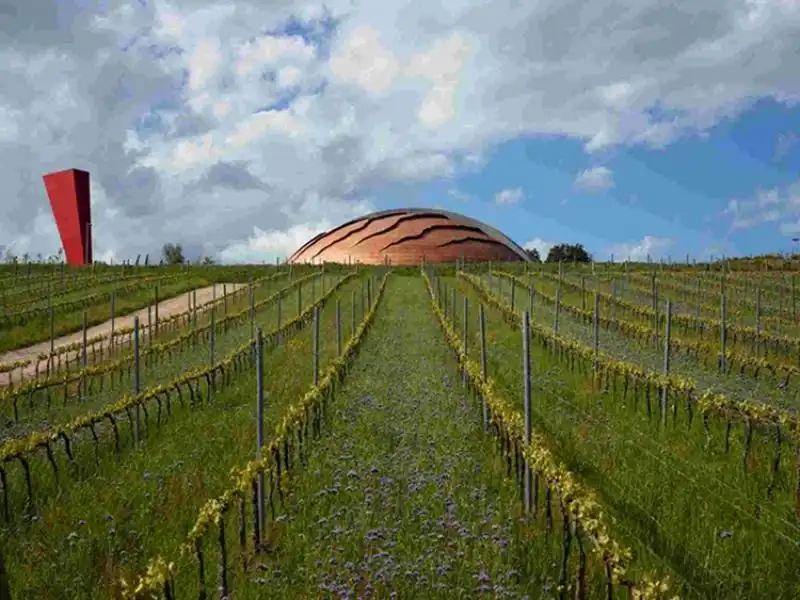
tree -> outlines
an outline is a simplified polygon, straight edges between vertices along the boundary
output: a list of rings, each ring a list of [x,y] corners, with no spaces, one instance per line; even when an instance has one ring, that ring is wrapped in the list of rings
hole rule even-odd
[[[182,246],[179,244],[166,243],[163,247],[162,252],[165,263],[169,265],[183,264],[185,261]]]
[[[213,258],[208,256],[203,256],[201,264],[206,265],[212,265],[216,264]]]
[[[538,249],[533,248],[531,249],[526,249],[526,252],[529,258],[534,262],[542,262],[540,253],[539,253]]]
[[[547,257],[546,262],[560,262],[587,263],[592,262],[592,257],[584,248],[582,244],[570,244],[562,243],[551,247]]]

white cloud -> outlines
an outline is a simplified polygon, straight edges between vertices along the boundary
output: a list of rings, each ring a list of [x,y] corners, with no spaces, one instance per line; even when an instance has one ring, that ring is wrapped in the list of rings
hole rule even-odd
[[[731,199],[722,214],[730,219],[732,231],[743,230],[759,225],[770,223],[779,223],[779,231],[786,235],[794,234],[792,221],[800,220],[800,180],[787,186],[765,190],[761,189],[757,190],[751,199]]]
[[[475,197],[456,188],[449,188],[446,193],[450,197],[463,202],[467,202],[474,199]]]
[[[52,218],[39,174],[72,166],[92,172],[97,255],[112,251],[120,259],[155,251],[166,241],[182,242],[187,250],[214,252],[252,239],[254,226],[265,232],[297,231],[350,214],[344,207],[363,207],[362,197],[390,181],[423,181],[481,169],[492,147],[522,135],[557,135],[580,141],[591,152],[617,145],[664,146],[685,135],[706,131],[765,96],[790,104],[800,97],[793,57],[800,47],[800,7],[790,2],[609,0],[600,7],[594,3],[449,0],[445,3],[390,0],[381,3],[260,1],[165,0],[115,3],[106,10],[84,2],[13,0],[0,25],[0,173],[4,186],[0,239],[44,252],[57,247],[52,231],[34,224]],[[767,219],[786,228],[800,219],[782,188],[777,203],[760,207],[742,199],[729,209],[738,224]],[[283,34],[290,19],[308,32],[306,36]],[[306,210],[310,197],[332,199]]]
[[[178,171],[186,170],[196,166],[205,164],[208,165],[213,164],[215,158],[219,156],[220,152],[213,147],[213,140],[211,134],[206,134],[193,141],[187,140],[180,140],[174,147],[171,166]]]
[[[608,189],[612,188],[614,184],[612,171],[606,167],[602,166],[597,166],[583,171],[578,174],[574,182],[575,189],[590,193],[607,191]]]
[[[310,60],[315,52],[300,36],[270,36],[259,37],[254,42],[248,42],[240,46],[237,51],[237,59],[234,70],[238,76],[245,76],[258,73],[261,68],[269,66],[286,59],[294,59],[303,62]]]
[[[247,240],[232,245],[219,252],[219,259],[228,263],[256,263],[261,262],[274,263],[276,259],[283,261],[310,238],[331,228],[329,223],[318,223],[316,224],[300,224],[283,231],[264,231],[257,227],[253,228],[253,233]]]
[[[302,71],[298,68],[291,65],[280,68],[277,74],[277,81],[279,86],[285,88],[295,86],[301,82],[303,75]]]
[[[546,260],[549,250],[556,244],[538,237],[523,243],[522,247],[527,250],[537,250],[542,260]]]
[[[218,39],[210,38],[199,40],[189,58],[189,86],[191,90],[196,91],[202,89],[214,76],[217,72],[221,58],[220,51],[220,43]]]
[[[649,255],[652,260],[656,260],[664,256],[666,251],[674,245],[674,240],[667,238],[648,235],[638,242],[622,243],[613,244],[608,248],[607,253],[609,256],[613,255],[615,261],[623,261],[628,260],[636,262],[645,261]]]
[[[447,38],[436,41],[428,52],[418,54],[412,57],[406,68],[406,74],[411,77],[422,77],[432,82],[433,86],[425,97],[417,113],[419,121],[425,126],[431,128],[436,128],[453,118],[455,111],[455,103],[457,87],[460,73],[464,63],[467,51],[465,40],[459,34],[453,34]]]
[[[304,199],[299,205],[299,210],[307,216],[303,221],[284,229],[265,230],[258,227],[253,227],[252,233],[246,240],[230,244],[218,253],[219,258],[225,262],[236,263],[259,262],[272,262],[285,259],[311,238],[339,224],[375,210],[374,204],[370,201],[363,201],[353,205],[330,198],[323,198],[313,195]]]
[[[392,52],[386,49],[380,42],[380,32],[373,27],[364,24],[352,31],[339,50],[330,60],[330,68],[333,75],[341,81],[356,84],[370,93],[378,94],[387,91],[401,70],[399,62]]]
[[[455,171],[455,167],[451,159],[443,154],[419,154],[391,162],[387,166],[387,176],[394,180],[422,181],[435,178],[443,178],[452,176]]]
[[[498,205],[511,205],[520,203],[524,198],[524,190],[521,187],[505,189],[497,193],[494,197],[494,203]]]
[[[303,129],[294,111],[284,110],[282,111],[266,111],[256,113],[239,122],[232,133],[225,140],[226,145],[232,149],[239,149],[261,139],[271,132],[285,134],[291,137],[297,136]]]

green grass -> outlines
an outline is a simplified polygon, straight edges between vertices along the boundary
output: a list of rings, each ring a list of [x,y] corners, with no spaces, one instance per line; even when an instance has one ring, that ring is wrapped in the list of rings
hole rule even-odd
[[[783,378],[774,376],[763,368],[757,379],[749,372],[742,374],[735,370],[722,375],[710,362],[699,362],[691,355],[672,351],[670,370],[672,374],[686,376],[695,380],[700,390],[712,389],[737,398],[769,403],[781,407],[800,407],[800,389],[795,381],[786,387],[778,386]],[[657,347],[635,338],[620,330],[601,327],[599,331],[599,349],[615,359],[636,364],[651,371],[661,372],[663,368],[663,346]],[[579,340],[590,347],[593,343],[593,330],[591,324],[562,310],[559,314],[559,333]],[[531,314],[533,321],[546,328],[552,329],[554,318],[554,306],[537,297]],[[510,304],[511,286],[509,279],[494,276],[493,292]],[[516,308],[529,308],[529,300],[521,285],[517,285]],[[565,293],[565,302],[580,307],[580,300]],[[540,280],[536,286],[546,288],[551,297],[555,295],[555,285],[543,286]],[[483,281],[488,284],[489,280],[484,276]]]
[[[257,554],[239,547],[238,506],[225,518],[232,599],[337,597],[390,598],[558,598],[563,543],[559,503],[553,502],[553,528],[548,530],[541,509],[537,518],[522,519],[520,494],[494,439],[483,432],[479,401],[464,390],[417,267],[396,269],[357,357],[330,403],[321,439],[308,439],[303,464],[295,463],[285,501],[267,509],[266,545]],[[712,417],[706,433],[700,413],[689,423],[684,402],[662,428],[657,395],[652,393],[650,415],[644,393],[623,392],[621,382],[602,391],[593,384],[589,364],[560,359],[534,340],[532,351],[534,429],[543,435],[557,458],[583,483],[597,492],[615,538],[634,549],[633,578],[643,573],[671,577],[671,590],[682,598],[788,600],[800,596],[800,526],[795,505],[797,447],[783,439],[777,473],[773,481],[774,431],[757,430],[745,461],[742,424],[734,424],[725,449],[725,422]],[[214,401],[183,407],[173,393],[172,411],[157,427],[153,410],[141,449],[134,449],[127,421],[118,424],[123,447],[117,458],[109,427],[100,427],[99,460],[88,431],[74,437],[75,466],[57,445],[58,484],[43,451],[31,460],[36,515],[1,524],[0,541],[14,599],[94,599],[118,597],[120,576],[132,582],[155,556],[173,560],[204,503],[231,487],[230,469],[245,465],[255,454],[255,375],[250,366],[217,392]],[[306,326],[265,355],[265,430],[268,440],[288,409],[311,386],[311,327]],[[499,311],[487,308],[487,367],[501,394],[522,408],[521,332],[504,321]],[[349,336],[352,291],[361,299],[362,278],[344,285],[322,310],[320,347],[323,367],[335,356],[334,311],[339,298],[345,339]],[[143,386],[166,381],[208,361],[207,345],[186,348],[144,369]],[[453,319],[461,335],[464,293],[469,300],[469,355],[478,358],[478,293],[463,280],[452,277],[452,266],[439,271],[448,285],[459,290]],[[80,402],[34,412],[21,426],[38,427],[40,418],[53,421],[73,417],[114,399],[130,382],[124,382]],[[661,354],[601,329],[601,349],[619,358],[657,369]],[[696,374],[700,382],[743,395],[757,396],[763,389],[678,359],[675,371]],[[197,598],[197,561],[190,555],[177,558],[176,599]],[[26,496],[19,462],[4,463],[12,505],[18,515]],[[217,530],[203,534],[207,585],[216,598]],[[233,349],[250,334],[247,322],[217,335],[217,357]],[[561,333],[590,343],[591,327],[561,312]],[[214,267],[194,274],[219,281],[259,275],[260,271]],[[605,596],[599,561],[590,555],[588,599]],[[267,331],[276,325],[275,305],[258,312],[257,321]],[[296,314],[296,297],[291,293],[283,302],[283,323]],[[552,328],[552,307],[534,310],[536,322]],[[259,289],[262,298],[289,284],[287,277]],[[229,305],[229,312],[248,306],[247,296]],[[171,339],[184,328],[163,331],[158,340]],[[327,270],[326,290],[342,273]],[[574,579],[576,560],[574,540],[569,570]],[[617,585],[614,598],[625,598],[625,591]],[[304,307],[312,295],[303,289]],[[580,307],[579,295],[567,299]],[[295,270],[294,279],[311,271]]]
[[[50,494],[38,510],[37,519],[7,528],[2,539],[12,588],[19,597],[42,598],[106,598],[113,592],[115,579],[124,574],[130,579],[144,567],[148,557],[158,552],[173,551],[186,535],[204,498],[218,494],[228,485],[228,470],[252,457],[255,447],[254,408],[255,388],[254,371],[239,376],[233,385],[217,393],[213,405],[181,410],[173,400],[174,414],[160,427],[149,432],[142,450],[124,452],[119,462],[111,449],[95,468],[91,443],[86,443],[78,460],[90,473],[69,485],[63,493]],[[311,384],[311,327],[307,327],[267,356],[265,380],[265,428],[271,431],[284,408]],[[360,280],[344,285],[322,311],[320,352],[323,365],[335,355],[334,319],[335,299],[341,300],[343,315],[349,315],[351,292],[360,289]],[[127,437],[127,425],[119,428]]]
[[[800,578],[795,567],[800,555],[796,542],[800,537],[800,529],[794,507],[794,455],[786,443],[772,499],[766,498],[775,446],[766,435],[755,435],[745,471],[743,464],[742,425],[734,428],[728,452],[724,448],[724,424],[711,420],[711,444],[707,448],[701,415],[696,415],[690,428],[682,402],[676,419],[661,429],[657,394],[652,394],[652,416],[648,419],[644,394],[623,396],[622,384],[602,394],[594,389],[589,376],[558,359],[535,342],[532,346],[534,426],[548,438],[557,456],[569,469],[599,493],[604,506],[616,521],[615,531],[635,549],[640,565],[672,576],[683,598],[794,598],[800,589]],[[488,372],[506,396],[521,398],[521,332],[505,323],[498,311],[487,308]],[[470,352],[475,357],[480,353],[477,318],[479,297],[464,280],[448,279],[471,301]],[[460,332],[463,313],[459,300],[455,319]]]
[[[0,340],[0,352],[8,351],[45,341],[50,340],[50,317],[44,313],[22,325],[13,325],[5,329]],[[153,302],[155,292],[151,289],[140,289],[127,293],[118,293],[115,303],[116,316],[121,317],[146,307]],[[181,279],[159,286],[159,300],[165,300],[193,289],[205,287],[212,284],[206,277],[191,276],[185,279]],[[54,335],[58,337],[81,330],[83,321],[83,307],[67,312],[57,313],[54,326]],[[86,322],[88,327],[103,323],[111,318],[110,302],[91,304],[86,307]]]
[[[332,597],[348,593],[347,597],[399,598],[550,597],[542,591],[557,584],[560,537],[521,523],[520,497],[491,441],[483,432],[479,404],[461,389],[453,360],[434,317],[420,276],[391,278],[373,326],[330,410],[329,424],[321,440],[312,441],[305,465],[290,482],[288,498],[268,527],[269,550],[256,557],[245,574],[239,567],[232,583],[234,598],[278,597],[283,598]],[[185,568],[175,586],[189,597],[195,596],[195,568]],[[216,564],[214,543],[206,543],[206,565]],[[236,540],[236,529],[232,522],[228,539]],[[229,558],[230,563],[239,566],[239,559]]]
[[[260,267],[246,266],[241,267],[195,266],[185,271],[185,276],[177,279],[168,284],[159,285],[159,300],[165,300],[193,289],[209,286],[215,281],[220,289],[223,282],[242,283],[277,272],[275,267],[267,266]],[[50,318],[45,314],[25,324],[3,329],[0,339],[0,353],[49,340],[50,332]],[[116,316],[124,316],[146,307],[153,302],[154,290],[150,288],[117,295],[115,306]],[[83,307],[67,312],[57,312],[55,320],[55,336],[61,336],[81,330]],[[110,319],[110,301],[93,304],[87,307],[87,326],[97,325]],[[160,267],[144,267],[139,270],[142,277],[176,272],[176,268]],[[293,277],[297,278],[308,274],[312,271],[312,267],[301,265],[292,267]],[[329,267],[327,273],[342,272],[339,267]],[[37,275],[30,275],[35,279]]]
[[[4,401],[0,409],[0,414],[7,420],[0,429],[0,440],[16,437],[45,426],[63,423],[90,410],[97,410],[117,400],[122,394],[134,392],[133,368],[104,374],[101,387],[99,377],[93,377],[89,392],[82,397],[77,395],[77,386],[71,386],[70,393],[74,394],[63,402],[63,388],[57,388],[50,393],[50,402],[46,389],[27,395],[18,402],[17,421],[13,421],[13,407],[10,401]],[[140,361],[140,390],[167,383],[182,373],[207,366],[211,359],[208,335],[199,336],[167,353],[151,356],[145,355]],[[216,329],[214,341],[214,360],[224,357],[250,338],[250,324],[248,320],[227,330]],[[329,290],[342,277],[335,275],[325,277],[325,283],[320,280],[307,281],[301,284],[303,309],[312,304],[312,299],[322,297],[324,289]],[[256,327],[269,331],[277,327],[277,303],[271,303],[255,313]],[[296,290],[292,290],[291,298],[282,302],[282,320],[284,324],[297,314]],[[286,287],[288,282],[272,282],[259,288],[260,296],[275,292]],[[245,296],[243,301],[229,303],[229,313],[249,306],[249,297]],[[210,321],[210,313],[206,313],[203,319],[198,318],[198,325]],[[218,319],[225,315],[220,307],[217,311]],[[126,351],[119,356],[132,356],[132,351]]]

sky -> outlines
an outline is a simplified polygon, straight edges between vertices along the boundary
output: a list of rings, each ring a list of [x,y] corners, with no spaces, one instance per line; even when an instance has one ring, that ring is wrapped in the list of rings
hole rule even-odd
[[[549,0],[324,2],[297,0],[144,0],[101,2],[94,0],[0,0],[0,246],[17,255],[52,255],[61,247],[41,175],[75,167],[90,171],[95,258],[117,262],[141,254],[159,255],[163,243],[182,243],[188,258],[210,256],[224,262],[261,262],[284,258],[315,234],[372,211],[404,207],[443,208],[484,221],[526,247],[545,253],[554,243],[580,243],[599,260],[679,260],[792,251],[800,234],[800,0]]]

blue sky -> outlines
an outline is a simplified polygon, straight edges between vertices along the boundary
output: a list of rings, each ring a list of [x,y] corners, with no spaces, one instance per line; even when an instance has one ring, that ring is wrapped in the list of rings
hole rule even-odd
[[[470,215],[498,228],[521,244],[537,238],[548,243],[581,243],[601,261],[611,257],[615,244],[638,245],[647,235],[664,241],[652,254],[684,261],[687,253],[697,260],[713,256],[792,251],[792,233],[782,233],[779,222],[770,222],[743,229],[733,229],[731,217],[723,213],[731,199],[752,199],[759,190],[782,189],[797,180],[800,173],[800,107],[790,107],[768,100],[756,102],[736,119],[723,122],[700,135],[691,135],[658,149],[644,147],[616,148],[596,156],[585,153],[583,141],[564,138],[524,138],[503,143],[489,151],[484,168],[431,183],[395,186],[373,190],[380,209],[411,204],[428,207],[440,207]],[[613,186],[606,190],[581,190],[575,185],[576,173],[601,165],[613,172]],[[495,197],[500,190],[521,188],[525,196],[515,204],[496,204]],[[624,248],[619,248],[615,258],[622,261]]]

